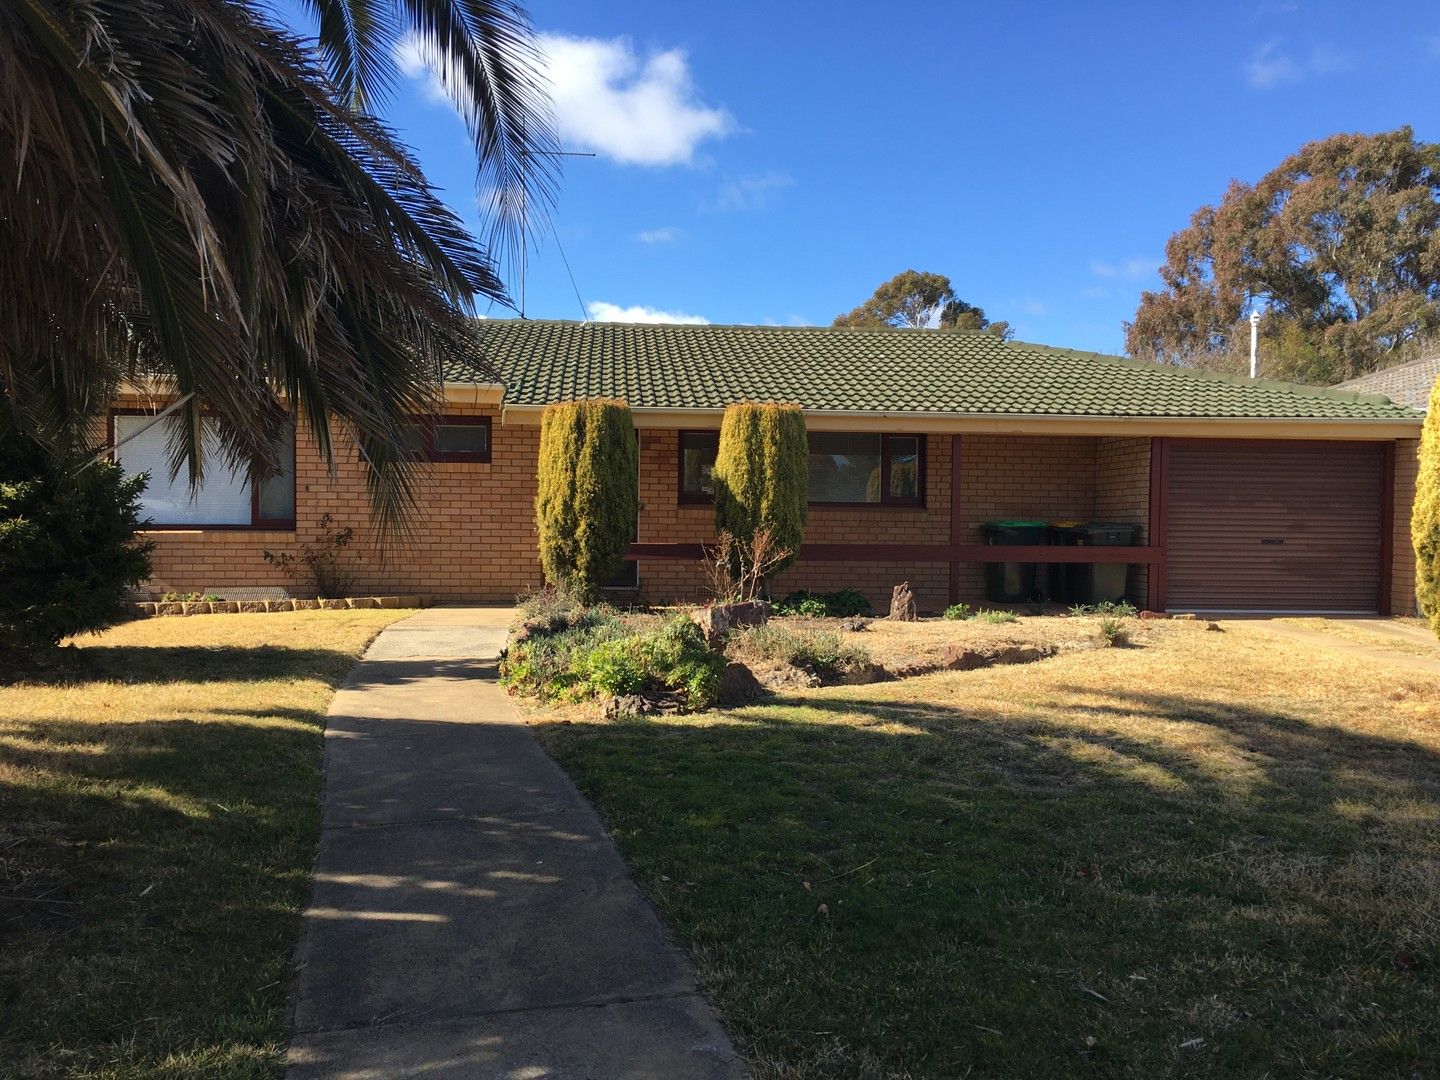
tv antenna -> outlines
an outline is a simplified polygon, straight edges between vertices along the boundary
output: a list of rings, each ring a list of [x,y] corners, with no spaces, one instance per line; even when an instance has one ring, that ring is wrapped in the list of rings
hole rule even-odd
[[[521,203],[519,315],[521,319],[526,319],[526,280],[528,265],[528,212],[525,193],[522,186],[520,197]],[[593,158],[597,156],[595,152],[581,152],[557,150],[522,150],[522,156],[530,156]],[[559,247],[559,234],[555,234],[556,242]],[[553,221],[551,227],[554,235]],[[564,259],[563,247],[561,253]],[[572,274],[572,287],[574,282]]]

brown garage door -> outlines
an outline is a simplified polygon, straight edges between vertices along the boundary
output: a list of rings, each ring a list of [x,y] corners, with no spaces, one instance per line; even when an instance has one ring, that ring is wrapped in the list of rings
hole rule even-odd
[[[1382,449],[1375,443],[1241,443],[1176,441],[1170,445],[1167,520],[1167,605],[1172,609],[1375,612],[1379,600]]]

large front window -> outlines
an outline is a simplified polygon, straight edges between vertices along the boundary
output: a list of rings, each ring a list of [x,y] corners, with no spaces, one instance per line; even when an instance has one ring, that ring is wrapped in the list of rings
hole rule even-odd
[[[818,432],[809,434],[808,500],[816,504],[903,506],[923,506],[924,482],[923,435]],[[698,431],[679,434],[679,497],[682,502],[709,502],[714,492],[712,475],[719,433]]]
[[[127,475],[148,474],[147,486],[141,498],[142,516],[150,525],[174,527],[291,528],[295,517],[294,428],[289,426],[282,437],[280,474],[254,485],[243,467],[235,471],[225,465],[218,434],[207,425],[202,432],[201,453],[207,464],[204,482],[192,491],[188,469],[184,468],[171,480],[167,446],[168,424],[148,414],[117,413],[112,415],[114,457]]]
[[[829,504],[920,505],[922,501],[922,436],[817,432],[809,435],[809,499],[811,503]]]

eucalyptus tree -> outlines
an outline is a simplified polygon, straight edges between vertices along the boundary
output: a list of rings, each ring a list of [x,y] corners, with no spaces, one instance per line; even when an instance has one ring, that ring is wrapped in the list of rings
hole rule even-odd
[[[401,524],[413,502],[413,465],[405,443],[406,419],[437,406],[446,360],[474,354],[468,323],[476,296],[507,302],[491,253],[553,198],[552,130],[535,39],[522,8],[502,0],[309,0],[317,33],[302,38],[249,0],[9,0],[0,7],[0,391],[0,425],[62,450],[71,447],[123,379],[160,379],[182,402],[170,421],[172,466],[203,480],[202,431],[213,430],[224,463],[264,477],[276,468],[275,432],[294,405],[332,461],[341,431],[355,442],[368,473],[372,513],[386,528]],[[395,81],[396,47],[410,40],[427,56],[475,138],[479,188],[489,199],[489,242],[473,239],[380,114]]]

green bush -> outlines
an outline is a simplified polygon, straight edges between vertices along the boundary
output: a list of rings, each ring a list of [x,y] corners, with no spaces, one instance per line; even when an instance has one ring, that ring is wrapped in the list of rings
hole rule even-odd
[[[1125,645],[1129,640],[1129,632],[1121,618],[1114,616],[1108,615],[1101,618],[1099,626],[1100,632],[1110,646]]]
[[[97,631],[125,617],[128,591],[149,576],[151,543],[137,539],[144,477],[126,478],[118,466],[108,461],[94,461],[91,453],[54,456],[32,440],[11,429],[0,435],[0,583],[0,651],[28,651],[57,645],[65,636]]]
[[[640,632],[620,619],[612,609],[601,606],[588,608],[572,607],[559,614],[552,612],[548,622],[521,622],[501,662],[501,682],[513,692],[547,701],[581,701],[603,696],[642,693],[653,689],[683,692],[689,710],[708,708],[717,695],[725,658],[707,647],[702,631],[685,615],[675,616],[653,631]],[[553,608],[546,600],[535,606]]]
[[[1004,624],[1017,622],[1018,618],[1013,612],[1006,610],[981,610],[976,612],[974,619],[983,622],[993,624]]]
[[[823,617],[842,618],[873,614],[872,606],[863,593],[851,588],[827,593],[815,593],[807,591],[794,591],[775,604],[775,613],[783,616]]]
[[[1416,556],[1417,578],[1417,596],[1421,612],[1428,620],[1433,631],[1440,637],[1440,379],[1432,391],[1419,449],[1419,469],[1411,522],[1412,541]]]
[[[714,472],[716,528],[744,542],[752,541],[758,529],[768,530],[770,542],[787,555],[768,571],[775,575],[796,560],[802,542],[807,509],[808,449],[803,414],[797,405],[743,403],[728,407],[723,417]]]
[[[1133,605],[1126,601],[1115,602],[1111,601],[1103,601],[1091,604],[1077,604],[1070,607],[1068,612],[1072,616],[1080,616],[1109,615],[1122,618],[1135,616],[1138,612]]]
[[[798,631],[771,623],[742,630],[732,635],[731,647],[736,654],[787,663],[824,678],[832,677],[844,671],[871,663],[870,653],[860,644],[843,642],[837,633],[828,630]]]
[[[948,606],[943,613],[943,617],[948,620],[967,620],[973,618],[974,612],[970,604],[960,603]]]
[[[617,573],[633,537],[638,509],[638,452],[636,435],[629,407],[622,401],[584,400],[550,405],[542,413],[535,511],[541,564],[547,580],[561,590],[589,599]]]

